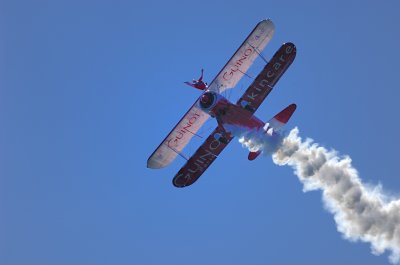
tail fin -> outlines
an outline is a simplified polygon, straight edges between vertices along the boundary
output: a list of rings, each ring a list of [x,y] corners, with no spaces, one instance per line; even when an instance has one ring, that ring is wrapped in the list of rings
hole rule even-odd
[[[296,104],[291,104],[283,110],[274,116],[273,118],[268,121],[264,127],[265,132],[266,132],[272,128],[274,132],[275,131],[279,131],[289,120],[296,109]],[[257,158],[261,152],[261,150],[260,150],[256,152],[250,152],[248,156],[248,160],[253,160]]]
[[[264,128],[265,132],[266,131],[271,128],[273,128],[274,131],[279,131],[289,120],[296,109],[296,104],[291,104],[283,110],[277,114],[271,119],[267,122]]]

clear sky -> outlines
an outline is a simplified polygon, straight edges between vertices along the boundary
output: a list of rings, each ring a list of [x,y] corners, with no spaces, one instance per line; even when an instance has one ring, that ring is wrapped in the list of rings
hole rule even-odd
[[[324,146],[350,156],[363,181],[373,185],[380,183],[388,194],[400,194],[400,179],[397,173],[400,126],[398,122],[400,39],[398,16],[400,9],[399,1],[101,1],[47,1],[1,0],[0,5],[0,190],[0,265],[133,264],[137,265],[240,264],[388,264],[387,255],[373,256],[367,243],[347,242],[337,230],[333,217],[323,208],[320,191],[303,193],[301,184],[290,168],[276,166],[267,155],[251,162],[247,160],[247,152],[235,139],[196,184],[184,189],[173,188],[171,180],[185,161],[179,158],[169,167],[159,170],[147,170],[145,161],[199,95],[199,91],[184,85],[183,81],[198,77],[201,68],[205,68],[205,79],[210,82],[260,19],[271,18],[276,26],[275,35],[263,54],[269,58],[283,42],[291,41],[297,45],[297,58],[258,111],[257,116],[266,120],[293,101],[299,106],[288,125],[289,129],[298,125],[301,137],[310,137]],[[252,80],[244,80],[234,93],[241,94]],[[248,72],[255,76],[263,65],[259,60]]]

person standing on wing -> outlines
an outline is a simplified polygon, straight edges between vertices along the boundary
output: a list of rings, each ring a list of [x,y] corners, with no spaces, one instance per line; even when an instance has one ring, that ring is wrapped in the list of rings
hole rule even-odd
[[[183,82],[186,84],[193,87],[198,89],[200,90],[204,90],[208,88],[208,87],[207,83],[206,83],[202,81],[203,77],[203,73],[204,71],[205,70],[201,69],[201,75],[199,79],[197,80],[193,79],[192,83],[188,82]]]

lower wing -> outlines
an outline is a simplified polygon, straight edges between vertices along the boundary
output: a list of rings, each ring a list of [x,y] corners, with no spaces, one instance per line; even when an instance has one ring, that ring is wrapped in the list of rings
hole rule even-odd
[[[176,187],[184,187],[188,186],[192,184],[201,176],[233,138],[229,133],[228,136],[222,126],[218,126],[209,136],[203,144],[199,147],[195,153],[179,171],[176,175],[173,180],[173,185]],[[222,141],[220,138],[222,134],[224,138]]]

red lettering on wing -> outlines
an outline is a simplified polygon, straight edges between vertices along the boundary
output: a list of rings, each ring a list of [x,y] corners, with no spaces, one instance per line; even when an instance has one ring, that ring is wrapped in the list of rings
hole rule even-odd
[[[168,147],[172,148],[176,148],[179,147],[180,143],[180,140],[184,139],[187,132],[193,134],[189,129],[191,126],[195,124],[197,120],[200,116],[201,115],[197,113],[193,113],[193,115],[188,118],[186,123],[181,127],[181,129],[174,131],[174,134],[167,142]]]
[[[250,56],[254,51],[252,48],[246,48],[248,49],[244,50],[243,55],[238,59],[237,59],[228,71],[224,72],[222,76],[224,80],[228,81],[233,77],[234,73],[238,71],[242,72],[244,71],[240,71],[240,66],[242,66],[246,60],[248,60]]]

